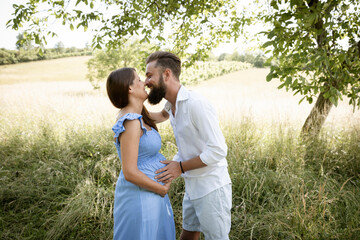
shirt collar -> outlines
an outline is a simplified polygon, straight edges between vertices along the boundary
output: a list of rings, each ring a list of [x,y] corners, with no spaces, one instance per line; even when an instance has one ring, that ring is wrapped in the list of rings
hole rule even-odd
[[[190,90],[186,89],[182,84],[179,90],[177,96],[176,101],[175,105],[176,104],[180,101],[184,101],[188,99],[189,97],[189,91]],[[171,111],[171,108],[172,104],[168,101],[167,101],[164,107],[164,108],[170,115]]]
[[[189,97],[189,90],[187,90],[182,84],[178,92],[176,102],[181,101],[187,100]]]

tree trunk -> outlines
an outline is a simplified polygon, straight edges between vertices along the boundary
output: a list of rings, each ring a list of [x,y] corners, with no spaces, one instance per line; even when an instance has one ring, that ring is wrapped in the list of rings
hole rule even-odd
[[[303,137],[310,138],[317,138],[324,123],[333,105],[329,99],[325,99],[323,95],[323,93],[320,93],[318,98],[315,104],[305,122],[302,128],[302,130],[301,134]]]

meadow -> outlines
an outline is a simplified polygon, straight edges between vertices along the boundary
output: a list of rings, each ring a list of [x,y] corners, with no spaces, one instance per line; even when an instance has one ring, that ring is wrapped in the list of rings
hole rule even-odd
[[[112,239],[112,214],[114,187],[121,167],[112,140],[111,128],[118,112],[110,103],[103,88],[95,92],[85,78],[87,56],[0,67],[0,235],[1,239]],[[244,239],[360,239],[360,114],[358,109],[354,113],[345,100],[332,110],[318,140],[309,143],[303,142],[299,136],[302,124],[312,107],[307,103],[297,104],[299,97],[277,88],[278,82],[267,83],[264,79],[269,69],[256,69],[252,68],[225,75],[188,87],[202,94],[212,102],[219,116],[222,129],[228,145],[229,172],[233,183],[233,198],[231,240]],[[173,206],[178,236],[181,229],[181,205],[184,188],[184,181],[180,178],[173,182],[169,195]],[[158,126],[162,139],[162,152],[169,160],[176,152],[176,146],[170,125],[166,122]],[[163,102],[158,106],[146,106],[153,111],[161,109]]]

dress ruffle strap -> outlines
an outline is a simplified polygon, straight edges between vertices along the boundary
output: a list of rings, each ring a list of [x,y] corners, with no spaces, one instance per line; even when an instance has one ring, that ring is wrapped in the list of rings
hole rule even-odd
[[[137,119],[140,121],[141,127],[145,135],[147,132],[147,130],[143,124],[142,120],[142,115],[135,113],[127,113],[118,120],[112,128],[113,132],[115,133],[114,138],[118,139],[119,135],[123,132],[125,131],[125,127],[123,125],[126,120],[133,120]]]

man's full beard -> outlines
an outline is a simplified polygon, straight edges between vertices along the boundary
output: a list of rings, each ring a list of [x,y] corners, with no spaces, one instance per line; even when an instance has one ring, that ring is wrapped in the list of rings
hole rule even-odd
[[[158,104],[164,97],[166,93],[166,87],[163,80],[163,76],[161,74],[159,80],[159,85],[157,86],[153,86],[150,92],[149,91],[148,99],[149,103],[155,105],[153,104]]]

